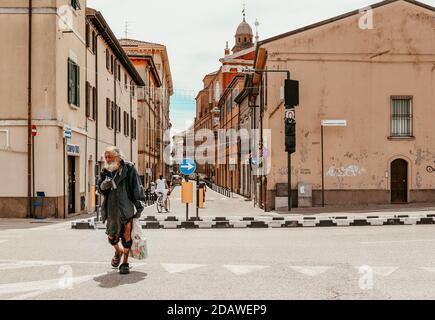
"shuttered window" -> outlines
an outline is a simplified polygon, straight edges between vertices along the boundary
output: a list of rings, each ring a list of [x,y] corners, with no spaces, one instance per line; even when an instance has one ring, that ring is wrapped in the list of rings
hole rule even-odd
[[[111,111],[112,115],[111,120],[111,128],[114,129],[115,129],[116,123],[116,108],[114,102],[111,102]]]
[[[125,110],[124,112],[124,134],[125,136],[129,136],[130,132],[129,131],[129,115]]]
[[[68,59],[68,103],[75,106],[80,107],[80,69],[78,65],[70,59]]]
[[[117,125],[116,123],[117,129],[116,127],[117,132],[121,132],[121,107],[118,106],[117,109]]]
[[[92,110],[91,115],[93,120],[97,119],[96,118],[97,107],[97,91],[95,87],[93,88],[92,89]]]
[[[79,10],[81,9],[80,6],[80,1],[78,0],[70,0],[71,5],[75,10]]]
[[[89,83],[90,82],[86,82],[86,90],[85,94],[86,108],[86,117],[88,117],[89,118],[91,114],[91,87]]]
[[[391,100],[391,137],[413,137],[412,114],[412,97],[406,96],[394,96]]]
[[[110,100],[107,97],[106,99],[106,126],[109,128],[111,128],[111,123],[112,109]]]

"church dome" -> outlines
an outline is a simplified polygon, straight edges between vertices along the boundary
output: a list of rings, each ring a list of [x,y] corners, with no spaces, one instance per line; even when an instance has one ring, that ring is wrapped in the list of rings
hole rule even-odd
[[[236,33],[236,37],[238,36],[245,35],[249,35],[253,36],[253,32],[251,26],[244,20],[242,21],[238,27]]]

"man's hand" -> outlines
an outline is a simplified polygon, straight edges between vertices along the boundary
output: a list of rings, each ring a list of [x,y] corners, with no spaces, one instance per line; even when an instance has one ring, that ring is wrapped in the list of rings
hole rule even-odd
[[[141,215],[145,208],[145,203],[141,201],[136,201],[135,205],[137,212],[134,218],[138,219],[142,216]]]
[[[102,182],[100,186],[101,190],[106,191],[106,190],[110,190],[112,187],[112,182],[110,180],[106,180]]]

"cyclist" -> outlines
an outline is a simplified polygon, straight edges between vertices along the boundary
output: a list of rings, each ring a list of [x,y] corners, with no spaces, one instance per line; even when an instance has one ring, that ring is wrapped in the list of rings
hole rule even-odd
[[[155,192],[158,198],[161,194],[163,197],[165,209],[167,211],[168,211],[167,200],[169,188],[166,179],[163,178],[163,175],[160,175],[160,177],[156,182],[156,188]]]

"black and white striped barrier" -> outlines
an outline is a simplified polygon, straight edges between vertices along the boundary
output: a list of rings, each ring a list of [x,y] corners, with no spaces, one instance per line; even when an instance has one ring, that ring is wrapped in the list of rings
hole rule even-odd
[[[141,220],[142,227],[146,229],[226,229],[231,228],[235,229],[248,228],[292,228],[315,227],[341,227],[364,226],[388,226],[411,225],[431,225],[435,224],[435,214],[426,214],[424,215],[393,215],[371,216],[366,216],[316,217],[235,217],[203,217],[198,221],[191,220],[186,222],[185,219],[175,217],[151,216]]]
[[[418,215],[397,215],[347,216],[327,217],[305,216],[269,217],[265,216],[251,217],[202,217],[198,221],[194,218],[188,221],[179,217],[163,216],[149,216],[140,220],[143,229],[233,229],[254,228],[258,229],[263,228],[282,228],[347,227],[358,226],[356,227],[371,226],[390,226],[413,225],[435,225],[435,214],[422,214]],[[105,229],[104,224],[95,218],[71,223],[73,229]]]

